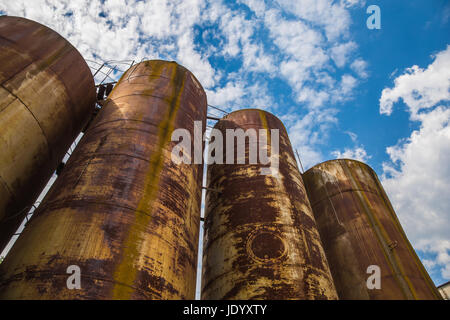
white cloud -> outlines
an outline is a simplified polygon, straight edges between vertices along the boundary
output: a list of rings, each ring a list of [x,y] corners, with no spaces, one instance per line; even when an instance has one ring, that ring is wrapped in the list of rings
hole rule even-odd
[[[276,1],[288,11],[294,14],[301,19],[309,22],[316,26],[323,28],[325,34],[329,40],[335,40],[340,37],[347,35],[350,23],[350,16],[348,12],[345,8],[345,4],[336,3],[332,0],[305,0],[301,1],[281,0]]]
[[[217,24],[220,31],[222,49],[210,51],[227,59],[241,60],[242,66],[238,73],[242,76],[237,80],[241,82],[252,73],[259,73],[271,78],[279,75],[287,81],[297,102],[309,108],[317,108],[351,99],[353,90],[358,86],[358,79],[348,74],[343,75],[340,80],[335,80],[335,71],[331,65],[332,57],[342,69],[350,62],[351,56],[357,49],[356,42],[345,40],[340,41],[339,37],[345,36],[349,27],[348,13],[345,8],[360,3],[356,1],[337,3],[330,1],[321,1],[319,6],[308,0],[308,5],[298,7],[282,1],[275,5],[256,0],[241,0],[256,16],[250,17],[242,11],[232,10],[221,1],[208,3],[207,10],[202,16],[202,20],[210,24]],[[258,104],[270,105],[272,94],[269,90],[263,97],[268,98],[264,101],[248,100],[255,95],[240,95],[233,101],[227,99],[226,103],[236,105],[240,103],[247,106]],[[224,94],[224,88],[231,89],[226,83],[220,86],[212,85],[209,91],[215,100]],[[326,28],[337,24],[343,28],[330,42]],[[361,59],[354,65],[358,67],[357,76],[367,77],[365,62]],[[257,36],[260,31],[268,32],[269,43],[262,43]],[[235,87],[235,79],[230,75],[223,75],[225,80]],[[315,13],[319,13],[329,19],[325,24]],[[296,15],[296,19],[286,18],[284,12]],[[217,91],[217,95],[212,93]]]
[[[357,83],[357,79],[350,75],[346,74],[342,76],[341,82],[339,90],[341,93],[342,98],[348,97],[348,96],[353,90],[356,87]]]
[[[86,59],[102,62],[109,60],[135,60],[159,58],[178,61],[193,72],[205,88],[212,92],[227,87],[227,81],[236,82],[210,62],[213,58],[224,57],[226,62],[241,62],[241,80],[247,87],[254,84],[253,73],[272,78],[280,76],[287,81],[297,102],[307,107],[315,108],[349,99],[359,79],[346,77],[335,81],[335,71],[331,65],[332,60],[341,68],[346,66],[357,46],[349,37],[350,17],[348,8],[361,4],[361,1],[353,0],[338,1],[328,0],[279,1],[274,3],[257,0],[241,0],[255,15],[250,15],[242,9],[233,9],[225,1],[185,0],[155,0],[149,1],[127,0],[63,0],[59,1],[39,0],[30,1],[20,0],[0,0],[7,14],[23,16],[40,22],[58,31],[78,48]],[[246,95],[244,100],[236,100],[251,106],[258,101],[247,100],[255,95]],[[199,44],[196,39],[199,34],[205,43]],[[268,92],[264,95],[269,98],[275,94]],[[208,39],[214,39],[217,43],[210,43]],[[274,99],[267,99],[265,105]],[[358,77],[365,73],[357,72]],[[258,103],[262,103],[259,94]],[[119,72],[113,76],[119,77]]]
[[[257,17],[261,17],[263,16],[266,9],[265,1],[263,0],[239,0],[239,2],[243,3],[249,7],[255,14]]]
[[[244,84],[240,82],[233,82],[229,81],[225,86],[221,88],[217,88],[216,90],[207,90],[208,101],[211,105],[215,105],[225,107],[229,107],[229,104],[237,101],[241,101],[242,97],[245,95]]]
[[[357,79],[349,75],[342,77],[341,82],[335,80],[335,70],[331,62],[333,61],[338,68],[345,68],[358,47],[354,41],[340,40],[341,37],[346,38],[350,23],[345,5],[326,0],[316,1],[305,0],[292,2],[286,1],[278,1],[280,6],[268,9],[264,14],[264,26],[268,29],[270,37],[281,53],[280,68],[280,73],[292,88],[296,101],[310,108],[324,107],[327,103],[335,103],[344,101],[352,97],[352,92],[358,83]],[[365,61],[361,60],[353,66],[359,68],[357,73],[358,77],[367,77]],[[296,19],[284,18],[283,9],[295,15]]]
[[[252,72],[252,71],[257,72],[265,72],[270,73],[276,70],[272,57],[266,54],[261,44],[257,45],[252,43],[245,43],[243,46],[243,66],[247,71]]]
[[[297,99],[298,102],[303,102],[307,103],[309,107],[314,108],[319,107],[323,105],[330,99],[330,95],[328,92],[324,91],[319,91],[308,87],[304,87],[299,93]]]
[[[262,82],[258,82],[250,86],[248,89],[247,88],[250,98],[251,96],[252,105],[245,106],[265,110],[269,110],[273,112],[278,109],[279,104],[275,101],[271,95],[269,95],[270,91],[268,84]]]
[[[350,54],[357,48],[357,46],[355,42],[351,41],[346,43],[339,44],[331,48],[331,56],[337,66],[341,68],[346,64]]]
[[[188,69],[194,73],[201,83],[205,88],[210,88],[216,83],[217,77],[215,74],[215,71],[206,58],[196,51],[193,44],[193,36],[191,32],[187,32],[178,38],[177,44],[179,49],[177,55],[177,61],[188,68]]]
[[[200,54],[194,47],[193,27],[201,18],[201,14],[205,4],[203,0],[175,0],[171,1],[165,0],[146,1],[128,0],[106,0],[103,4],[101,0],[53,1],[38,0],[30,1],[18,0],[16,1],[0,0],[0,5],[10,15],[23,16],[47,25],[68,39],[82,54],[86,59],[99,61],[135,59],[136,60],[158,58],[170,60],[176,60],[192,71],[205,87],[215,86],[218,76],[206,57]]]
[[[394,80],[395,88],[385,88],[382,92],[380,100],[380,113],[390,115],[393,108],[393,104],[397,102],[401,98],[409,108],[411,115],[413,119],[417,118],[418,114],[421,109],[426,109],[431,108],[441,101],[446,101],[450,100],[450,44],[445,50],[436,54],[435,59],[425,70],[415,65],[407,69],[405,74],[398,77]]]
[[[367,163],[369,159],[373,157],[368,154],[363,145],[358,144],[358,138],[357,134],[354,133],[349,131],[344,132],[349,136],[354,146],[353,148],[344,148],[344,150],[343,151],[339,150],[335,150],[330,152],[331,155],[336,159],[352,159],[361,161]]]
[[[367,162],[371,157],[362,146],[358,146],[353,149],[347,148],[345,148],[343,152],[342,152],[338,150],[332,151],[331,154],[337,159],[351,159],[358,160],[363,162]]]
[[[238,109],[247,108],[256,108],[266,110],[270,109],[272,111],[276,109],[278,105],[268,93],[271,92],[268,90],[267,83],[259,82],[246,86],[246,84],[240,80],[235,79],[227,82],[226,86],[212,90],[206,90],[209,104],[233,111]]]
[[[220,6],[222,13],[220,16],[220,28],[227,41],[222,49],[222,53],[229,56],[234,57],[242,52],[242,46],[249,43],[255,27],[253,22],[249,20],[245,19],[244,15],[240,13],[236,13],[224,6]]]
[[[380,112],[387,114],[392,113],[393,104],[401,98],[406,104],[411,115],[411,120],[419,121],[420,128],[412,132],[411,137],[401,140],[397,145],[386,148],[391,161],[383,164],[384,173],[382,181],[406,232],[414,247],[424,253],[434,255],[433,259],[428,258],[427,266],[433,270],[437,270],[443,278],[450,279],[450,235],[449,231],[450,219],[450,107],[443,102],[449,99],[450,86],[449,77],[450,55],[450,46],[447,49],[437,54],[435,60],[425,69],[421,69],[416,66],[408,69],[407,73],[399,76],[394,81],[395,85],[394,89],[384,89],[380,101]]]
[[[305,114],[297,115],[293,113],[280,117],[287,129],[294,150],[298,150],[304,169],[306,170],[311,167],[324,160],[324,155],[318,150],[321,150],[317,147],[324,143],[328,138],[328,132],[331,126],[336,124],[337,120],[336,116],[337,110],[333,109],[328,109],[324,110],[320,109],[314,109]]]
[[[345,6],[347,7],[358,6],[362,7],[363,6],[366,4],[366,0],[341,0],[341,3]]]
[[[367,70],[368,66],[367,62],[360,58],[359,58],[355,60],[354,60],[352,64],[350,66],[351,68],[359,77],[364,79],[368,77],[369,76]]]
[[[344,132],[347,134],[348,134],[351,139],[353,143],[356,143],[358,137],[355,133],[348,131]]]
[[[433,255],[433,259],[425,259],[424,264],[426,268],[432,272],[440,273],[443,279],[450,279],[450,241],[446,240],[427,240],[429,241],[423,240],[418,242],[417,249],[429,253]]]

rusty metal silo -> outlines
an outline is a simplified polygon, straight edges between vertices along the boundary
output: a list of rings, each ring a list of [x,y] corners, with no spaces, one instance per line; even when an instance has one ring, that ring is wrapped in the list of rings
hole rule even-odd
[[[174,62],[155,60],[143,62],[130,68],[122,77],[108,98],[94,121],[88,129],[59,177],[8,256],[0,266],[0,298],[85,299],[194,299],[195,289],[203,165],[176,164],[171,160],[172,147],[178,143],[170,141],[173,129],[184,128],[193,136],[195,121],[200,121],[205,129],[207,107],[206,96],[200,84],[188,70]],[[66,289],[67,267],[75,264],[81,269],[81,290]]]
[[[0,21],[0,234],[0,251],[4,248],[64,156],[67,150],[88,120],[95,106],[95,90],[93,77],[88,66],[78,51],[66,40],[56,32],[36,22],[17,17],[1,16]]]
[[[280,120],[270,113],[255,109],[246,109],[231,113],[217,123],[215,128],[221,131],[225,141],[227,129],[279,130],[279,175],[261,175],[262,164],[250,164],[249,147],[252,142],[248,139],[245,143],[245,164],[212,164],[208,166],[207,189],[205,209],[205,228],[202,285],[202,299],[336,299],[337,296],[312,212],[294,156],[286,130]],[[269,133],[266,148],[276,137]],[[235,148],[226,151],[237,152],[236,143]]]
[[[376,174],[367,164],[354,160],[340,159],[325,162],[317,165],[304,173],[303,178],[319,229],[326,254],[340,299],[439,299],[439,293],[430,278],[407,238],[388,198]],[[374,271],[368,270],[369,266],[378,266],[381,274],[380,289],[367,287],[367,282]]]

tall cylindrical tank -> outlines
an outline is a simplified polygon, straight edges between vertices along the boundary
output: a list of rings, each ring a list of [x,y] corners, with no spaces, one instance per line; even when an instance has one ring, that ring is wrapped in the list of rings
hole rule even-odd
[[[54,31],[36,22],[17,17],[1,16],[0,21],[0,253],[6,245],[64,156],[67,150],[81,130],[94,110],[95,100],[95,90],[93,77],[88,66],[77,50],[66,40]]]
[[[241,129],[250,134],[252,130],[267,132],[268,140],[257,140],[263,142],[261,149],[270,154],[271,145],[276,138],[270,130],[278,130],[279,142],[279,171],[277,176],[274,169],[271,174],[263,175],[261,169],[265,167],[259,157],[258,164],[250,164],[250,145],[256,143],[249,138],[245,142],[245,164],[210,164],[208,167],[205,221],[202,286],[202,299],[336,299],[337,297],[311,208],[309,203],[286,130],[280,120],[270,113],[255,109],[246,109],[231,113],[217,123],[215,128],[221,132],[226,146],[226,130]],[[223,153],[235,152],[234,157],[238,158],[236,141],[233,147]],[[220,158],[213,150],[208,152]]]
[[[325,162],[317,165],[304,173],[303,178],[319,229],[326,254],[340,299],[439,299],[438,292],[407,238],[388,198],[376,174],[368,165],[355,160],[339,159]],[[378,271],[380,276],[377,284]]]
[[[186,129],[192,136],[194,132],[194,121],[200,121],[205,129],[207,107],[206,96],[200,84],[188,70],[174,62],[155,60],[143,62],[130,68],[122,77],[108,98],[94,121],[88,129],[59,177],[8,256],[0,266],[0,298],[64,299],[69,298],[92,299],[194,299],[203,166],[194,164],[177,164],[171,160],[172,149],[178,142],[171,142],[173,129]],[[78,266],[81,274],[81,289],[69,290],[66,285],[69,275],[66,269],[72,265]]]

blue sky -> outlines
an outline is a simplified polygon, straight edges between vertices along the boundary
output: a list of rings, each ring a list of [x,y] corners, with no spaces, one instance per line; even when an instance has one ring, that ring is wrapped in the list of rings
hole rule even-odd
[[[410,240],[422,259],[436,284],[450,280],[450,112],[450,3],[445,0],[398,0],[394,1],[348,0],[209,1],[199,0],[172,1],[98,0],[46,1],[0,0],[0,13],[27,17],[47,25],[60,33],[75,45],[92,66],[110,60],[137,60],[158,58],[177,61],[191,70],[205,87],[209,103],[229,111],[249,107],[263,108],[280,117],[288,129],[293,146],[299,151],[304,166],[308,168],[322,161],[339,157],[356,158],[366,162],[376,170],[387,191]],[[381,30],[369,30],[366,26],[368,5],[378,5],[381,10]]]

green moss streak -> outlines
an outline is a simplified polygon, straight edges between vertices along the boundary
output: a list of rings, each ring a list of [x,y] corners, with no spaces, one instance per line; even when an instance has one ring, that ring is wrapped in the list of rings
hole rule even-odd
[[[144,214],[141,212],[151,212],[155,207],[155,203],[158,193],[158,188],[161,172],[164,162],[163,150],[171,140],[171,134],[174,128],[174,121],[181,102],[181,97],[184,87],[184,74],[178,66],[172,66],[173,70],[171,78],[171,83],[173,88],[172,97],[166,116],[159,126],[158,143],[156,150],[151,157],[148,170],[145,181],[145,188],[143,196],[140,200],[135,212],[135,220],[130,226],[128,233],[122,247],[123,249],[120,262],[116,268],[114,275],[115,284],[113,290],[113,299],[130,299],[134,290],[132,288],[136,279],[141,251],[142,245],[146,238],[146,229],[151,219],[151,215]],[[152,75],[159,74],[159,76],[168,64],[164,63],[151,65],[153,70]],[[154,77],[149,80],[154,82]],[[127,286],[121,285],[126,284]]]

